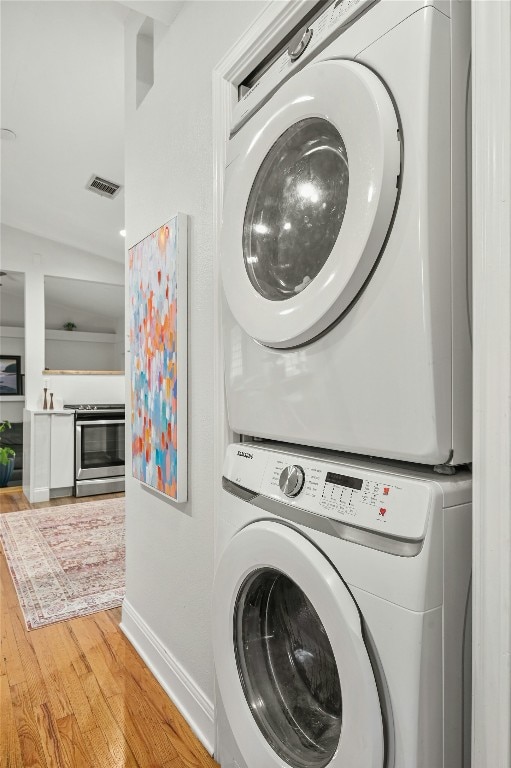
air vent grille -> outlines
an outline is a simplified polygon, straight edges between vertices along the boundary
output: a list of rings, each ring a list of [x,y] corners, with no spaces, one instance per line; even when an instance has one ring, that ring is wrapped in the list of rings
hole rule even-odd
[[[96,175],[93,175],[88,182],[86,188],[95,193],[108,198],[113,198],[117,195],[121,188],[121,185],[103,178]]]

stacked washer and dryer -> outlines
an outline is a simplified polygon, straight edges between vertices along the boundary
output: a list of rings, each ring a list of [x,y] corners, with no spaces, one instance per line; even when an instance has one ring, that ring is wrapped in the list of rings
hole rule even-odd
[[[470,643],[471,475],[471,359],[467,203],[470,3],[459,0],[340,0],[319,4],[245,82],[233,114],[227,157],[221,254],[226,397],[229,425],[240,441],[230,445],[225,459],[221,508],[217,516],[213,630],[216,677],[216,756],[222,768],[462,768],[470,766]]]

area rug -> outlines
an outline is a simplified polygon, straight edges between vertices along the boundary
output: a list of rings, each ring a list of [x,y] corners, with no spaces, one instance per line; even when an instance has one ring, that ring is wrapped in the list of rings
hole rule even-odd
[[[124,543],[125,513],[124,498],[115,498],[9,513],[0,514],[0,536],[28,630],[118,606],[122,603],[125,589],[125,547]]]

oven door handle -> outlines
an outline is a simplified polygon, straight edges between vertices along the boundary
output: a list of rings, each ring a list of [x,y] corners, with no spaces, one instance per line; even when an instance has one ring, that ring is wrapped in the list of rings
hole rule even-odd
[[[125,424],[125,419],[105,420],[84,420],[82,421],[77,419],[76,426],[83,426],[92,425],[90,426],[106,425],[113,424],[111,425],[120,424]]]

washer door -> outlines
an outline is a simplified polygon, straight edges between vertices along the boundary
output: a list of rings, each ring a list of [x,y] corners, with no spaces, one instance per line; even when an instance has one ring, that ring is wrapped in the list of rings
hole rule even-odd
[[[262,521],[250,525],[235,535],[222,555],[215,578],[214,595],[214,651],[218,683],[229,722],[239,747],[249,767],[274,768],[382,768],[384,759],[383,725],[377,689],[370,660],[365,646],[357,606],[335,569],[311,542],[295,530],[281,523]]]
[[[231,164],[225,189],[222,238],[222,279],[227,300],[237,321],[251,337],[266,345],[286,349],[310,341],[327,328],[346,310],[364,285],[381,250],[393,217],[400,164],[399,126],[391,99],[379,78],[364,65],[348,61],[334,60],[314,64],[295,74],[241,130],[241,150]]]

